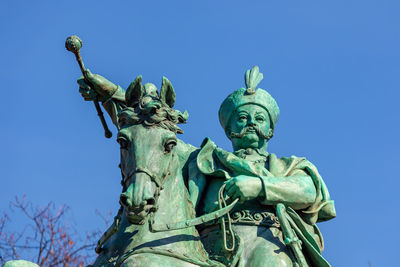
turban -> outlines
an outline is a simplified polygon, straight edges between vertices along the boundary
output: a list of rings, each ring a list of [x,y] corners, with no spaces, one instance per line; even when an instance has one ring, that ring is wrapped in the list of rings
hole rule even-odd
[[[219,112],[219,120],[222,127],[226,130],[226,128],[229,124],[232,116],[238,107],[249,104],[257,105],[265,109],[268,113],[270,118],[271,128],[274,128],[279,116],[279,108],[275,100],[269,93],[264,90],[260,88],[256,90],[257,85],[263,78],[263,74],[259,72],[258,66],[254,66],[251,70],[247,70],[245,76],[245,81],[247,89],[241,88],[235,91],[228,96],[223,102],[220,107]]]

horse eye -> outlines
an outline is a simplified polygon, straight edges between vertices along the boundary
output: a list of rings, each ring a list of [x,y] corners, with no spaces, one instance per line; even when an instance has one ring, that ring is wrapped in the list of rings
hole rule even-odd
[[[123,149],[127,149],[129,144],[129,141],[125,138],[123,137],[119,137],[118,136],[117,141],[120,145],[120,148]]]
[[[176,140],[168,140],[170,141],[166,142],[165,147],[165,152],[167,153],[171,152],[176,145],[177,144]]]

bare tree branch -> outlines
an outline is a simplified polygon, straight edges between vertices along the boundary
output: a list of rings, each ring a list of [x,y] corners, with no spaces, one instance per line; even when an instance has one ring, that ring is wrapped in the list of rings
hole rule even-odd
[[[102,232],[98,230],[87,233],[84,238],[80,238],[76,230],[70,222],[69,209],[67,206],[63,205],[56,207],[54,203],[50,202],[44,207],[38,206],[34,207],[31,202],[26,200],[26,195],[21,198],[16,197],[14,201],[10,202],[10,208],[12,212],[19,211],[26,217],[28,222],[24,228],[18,232],[11,232],[7,231],[7,225],[11,220],[8,214],[4,212],[0,218],[0,265],[8,260],[24,258],[35,262],[40,266],[44,267],[71,266],[85,266],[95,259],[95,254],[93,249]],[[110,211],[104,216],[96,209],[96,213],[107,225],[110,220]]]

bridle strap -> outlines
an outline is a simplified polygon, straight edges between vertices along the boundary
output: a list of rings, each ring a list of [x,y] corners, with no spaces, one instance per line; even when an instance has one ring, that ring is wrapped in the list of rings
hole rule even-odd
[[[152,173],[151,171],[144,167],[137,167],[137,168],[133,170],[130,174],[125,177],[124,182],[125,182],[130,178],[136,174],[139,173],[143,173],[147,174],[150,178],[157,186],[157,187],[161,187],[162,185],[162,180]]]
[[[154,174],[148,169],[145,167],[140,167],[142,166],[137,167],[132,171],[125,177],[124,178],[124,182],[125,182],[134,175],[138,173],[143,173],[147,174],[150,178],[156,185],[158,189],[161,189],[164,183],[166,178],[170,173],[171,164],[174,157],[174,153],[172,152],[171,151],[171,156],[168,165],[167,172],[164,174],[162,178],[161,178]]]
[[[161,180],[160,178],[159,180],[158,176],[154,175],[151,171],[144,167],[138,168],[138,167],[134,170],[128,175],[125,177],[123,174],[123,183],[124,183],[130,178],[134,175],[138,173],[144,173],[148,175],[152,181],[156,184],[158,193],[157,196],[159,196],[159,193],[162,188],[164,183],[166,179],[170,174],[170,170],[172,162],[174,158],[174,152],[171,152],[171,156],[168,165],[167,171]],[[97,247],[96,245],[95,252],[100,253],[102,249],[102,245],[114,234],[119,230],[119,227],[122,214],[122,207],[120,207],[120,209],[117,215],[114,219],[114,221],[112,225],[102,236],[98,242]],[[154,214],[155,210],[153,210],[150,217],[155,215]],[[158,201],[158,197],[156,197],[156,202]]]

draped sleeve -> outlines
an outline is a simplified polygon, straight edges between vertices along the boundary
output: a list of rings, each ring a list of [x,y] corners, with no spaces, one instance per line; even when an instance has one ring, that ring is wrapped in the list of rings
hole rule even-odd
[[[112,97],[102,103],[103,106],[109,115],[113,123],[117,128],[118,129],[119,128],[118,123],[118,116],[117,116],[119,112],[120,111],[126,107],[125,98],[125,92],[123,88],[119,86],[118,86],[117,90],[114,93]]]
[[[328,190],[316,167],[310,162],[304,158],[296,157],[295,156],[278,158],[275,154],[269,154],[267,163],[265,166],[253,164],[247,161],[217,147],[210,139],[206,138],[203,143],[199,152],[196,158],[196,164],[199,171],[209,179],[216,177],[228,180],[233,177],[240,175],[246,175],[256,177],[273,177],[277,179],[290,179],[294,180],[298,177],[306,177],[312,180],[311,187],[314,186],[316,194],[315,199],[307,208],[296,210],[289,206],[287,208],[287,216],[293,229],[303,244],[303,251],[314,265],[312,266],[330,266],[328,262],[322,257],[321,253],[324,247],[323,237],[315,223],[329,220],[336,217],[336,213],[333,200],[331,200]],[[268,180],[262,179],[263,183]]]
[[[303,173],[311,177],[315,187],[316,193],[315,201],[306,209],[300,211],[302,218],[307,222],[311,224],[328,220],[336,217],[336,213],[333,200],[331,200],[328,190],[316,167],[310,162],[304,158],[292,156],[293,157],[287,157],[277,158],[275,154],[270,154],[269,159],[269,170],[274,177],[283,177],[281,178],[294,176]]]

